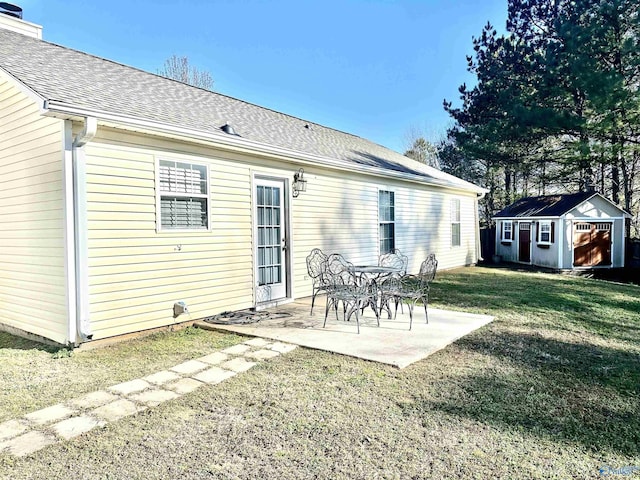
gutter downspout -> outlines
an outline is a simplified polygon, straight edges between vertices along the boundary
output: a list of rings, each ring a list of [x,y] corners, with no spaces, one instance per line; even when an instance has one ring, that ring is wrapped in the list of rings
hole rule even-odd
[[[74,138],[72,147],[73,161],[73,186],[74,196],[73,200],[74,218],[75,241],[76,299],[76,316],[77,334],[81,341],[90,340],[93,336],[91,329],[89,315],[89,301],[88,244],[87,205],[86,194],[86,155],[84,146],[94,138],[97,132],[97,118],[87,116],[84,121],[84,129]]]

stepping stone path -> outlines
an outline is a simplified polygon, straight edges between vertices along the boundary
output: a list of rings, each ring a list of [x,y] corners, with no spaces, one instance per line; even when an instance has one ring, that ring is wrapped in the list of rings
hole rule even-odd
[[[287,353],[295,349],[296,345],[274,342],[260,338],[253,339],[194,360],[190,360],[144,377],[121,383],[26,414],[22,418],[9,420],[0,424],[0,454],[5,453],[20,457],[29,455],[51,444],[72,439],[97,427],[103,427],[107,424],[178,398],[205,385],[215,385],[251,368],[259,362]]]

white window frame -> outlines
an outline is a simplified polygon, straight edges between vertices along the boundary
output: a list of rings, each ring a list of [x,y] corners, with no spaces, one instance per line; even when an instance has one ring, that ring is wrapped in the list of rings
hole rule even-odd
[[[380,234],[380,227],[383,225],[392,225],[393,234],[392,235],[392,242],[391,251],[396,248],[397,242],[396,220],[395,211],[396,206],[395,197],[395,191],[388,189],[382,189],[382,188],[378,190],[378,247],[380,256],[381,255],[388,252],[382,252],[382,238]],[[386,193],[390,194],[392,201],[390,205],[392,214],[392,220],[383,220],[380,214],[380,199],[381,193]]]
[[[460,247],[462,244],[461,220],[460,199],[455,198],[450,200],[450,212],[451,222],[450,241],[451,247]],[[457,224],[457,238],[454,238],[454,228]],[[457,239],[457,243],[453,242]]]
[[[509,243],[513,242],[513,221],[511,220],[502,220],[501,223],[502,226],[501,231],[501,242],[509,242]],[[507,230],[507,226],[509,227],[508,232],[510,234],[510,238],[506,238]]]
[[[538,244],[545,245],[552,245],[551,237],[552,239],[551,233],[552,229],[551,224],[551,220],[542,220],[537,224],[540,230],[538,233]],[[548,236],[547,240],[543,240],[543,234]],[[548,228],[546,231],[544,227]]]
[[[186,159],[163,157],[158,157],[155,162],[156,172],[155,178],[156,186],[156,231],[159,233],[199,233],[211,231],[211,204],[209,166],[207,163],[194,161],[190,159]],[[206,227],[178,228],[169,228],[162,225],[162,197],[175,197],[189,199],[197,198],[206,200]],[[191,168],[196,167],[204,168],[206,185],[206,193],[186,193],[166,190],[162,190],[160,178],[160,172],[161,162],[171,162],[175,164],[182,164],[189,165]]]

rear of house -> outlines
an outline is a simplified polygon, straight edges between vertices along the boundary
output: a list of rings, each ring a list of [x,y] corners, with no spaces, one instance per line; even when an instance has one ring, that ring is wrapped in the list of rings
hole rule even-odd
[[[626,220],[630,215],[598,193],[592,192],[581,192],[573,194],[552,195],[522,198],[496,214],[496,254],[506,261],[560,269],[611,268],[622,268],[625,263]]]
[[[62,344],[75,344],[169,325],[230,310],[266,307],[311,294],[305,259],[312,247],[343,254],[354,263],[376,263],[379,254],[396,247],[410,257],[409,271],[416,271],[428,253],[435,252],[443,269],[478,262],[477,200],[484,190],[361,138],[39,40],[36,30],[30,36],[1,27],[20,20],[0,16],[0,173],[6,205],[0,212],[5,260],[0,268],[1,328],[40,336]],[[176,304],[185,305],[189,313],[174,317]]]

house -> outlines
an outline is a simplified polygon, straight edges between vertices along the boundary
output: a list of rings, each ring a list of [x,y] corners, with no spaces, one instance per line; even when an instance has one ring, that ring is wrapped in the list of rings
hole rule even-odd
[[[552,195],[522,198],[499,212],[493,217],[496,222],[496,254],[506,261],[559,269],[612,268],[625,266],[625,244],[626,234],[625,221],[630,215],[600,194],[593,192],[580,192],[575,194]]]
[[[396,247],[410,257],[409,271],[416,271],[427,254],[435,252],[443,269],[474,264],[479,258],[477,202],[484,189],[414,161],[363,138],[41,40],[42,27],[0,13],[0,241],[3,247],[0,265],[0,326],[17,333],[28,333],[69,345],[162,327],[223,312],[274,305],[312,294],[305,259],[312,247],[342,254],[357,264],[375,264],[380,253]]]

